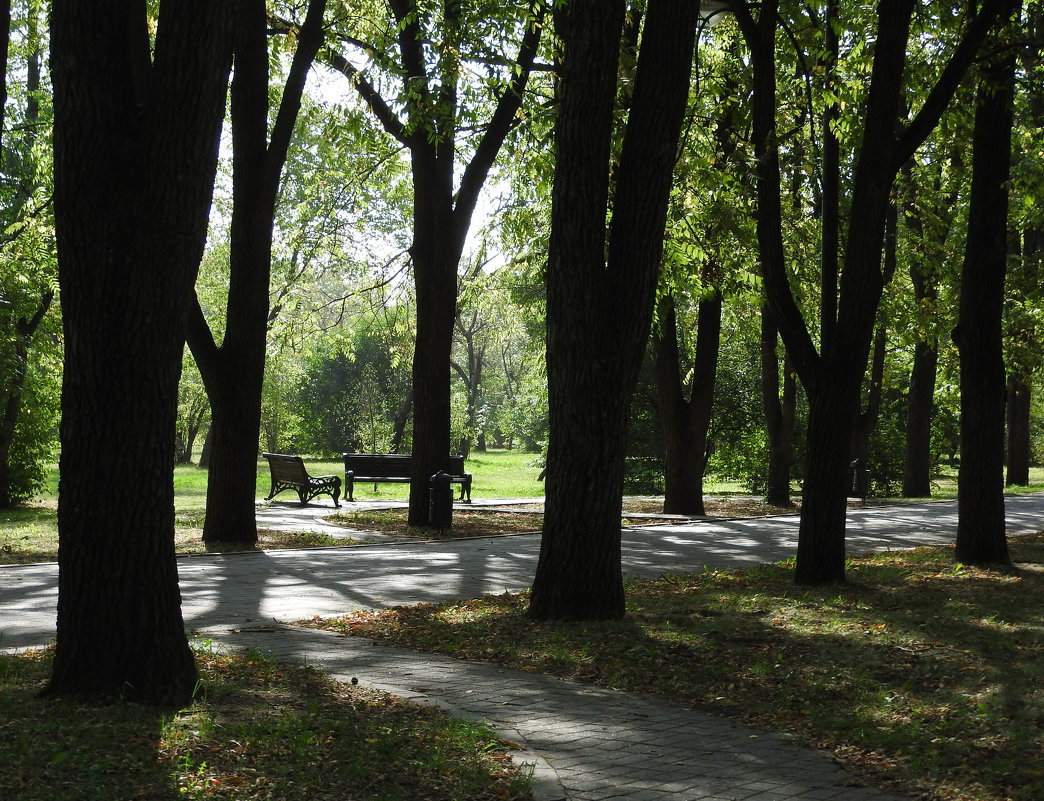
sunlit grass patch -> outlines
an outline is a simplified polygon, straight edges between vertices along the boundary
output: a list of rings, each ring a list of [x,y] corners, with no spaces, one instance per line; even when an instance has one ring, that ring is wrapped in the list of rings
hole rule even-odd
[[[0,656],[0,785],[6,797],[27,801],[110,801],[116,799],[268,799],[274,801],[362,799],[528,799],[529,778],[519,773],[505,753],[506,747],[487,726],[450,719],[440,712],[373,691],[338,684],[308,668],[282,666],[253,654],[231,655],[202,651],[196,653],[205,690],[200,700],[178,713],[164,713],[134,705],[93,706],[34,697],[49,672],[50,653],[41,651],[18,656]]]
[[[1044,641],[1044,534],[1012,539],[1012,554],[1021,569],[1001,572],[955,565],[951,548],[928,548],[850,560],[848,586],[812,590],[793,585],[791,564],[761,566],[743,571],[711,571],[628,584],[628,616],[621,622],[547,624],[528,620],[526,594],[496,596],[449,604],[394,608],[311,623],[358,636],[632,690],[656,693],[737,716],[767,728],[792,732],[876,780],[928,798],[1028,801],[1044,796],[1044,696],[1041,654]]]

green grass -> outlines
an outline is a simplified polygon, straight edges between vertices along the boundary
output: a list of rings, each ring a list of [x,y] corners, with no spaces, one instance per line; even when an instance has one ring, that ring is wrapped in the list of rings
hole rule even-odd
[[[45,490],[35,506],[0,510],[0,564],[52,561],[57,560],[57,524],[56,517],[58,474],[57,464],[50,469]],[[543,496],[543,484],[535,480],[541,468],[532,466],[537,454],[500,450],[482,454],[476,453],[466,463],[468,471],[474,474],[473,494],[483,497]],[[179,553],[205,553],[201,537],[206,512],[207,472],[193,465],[178,465],[174,469],[176,546]],[[322,534],[262,532],[261,548],[303,547],[352,544],[352,540],[335,540]],[[374,485],[359,484],[355,489],[356,497],[363,500],[406,500],[409,492],[407,484],[380,484],[375,492]],[[343,476],[343,463],[339,460],[313,459],[305,456],[306,467],[312,475],[334,474]],[[257,465],[257,495],[259,500],[269,493],[270,475],[267,462],[261,458]],[[280,494],[276,500],[296,500],[292,492]]]
[[[848,586],[811,590],[793,585],[791,564],[757,567],[743,571],[680,575],[628,583],[627,617],[621,622],[547,624],[528,620],[526,593],[368,612],[310,624],[418,650],[429,650],[633,691],[648,692],[742,718],[761,727],[792,732],[810,745],[832,751],[836,758],[874,782],[924,798],[951,801],[1034,801],[1044,796],[1044,664],[1040,657],[1044,643],[1044,534],[1011,539],[1012,556],[1021,565],[1017,571],[993,572],[954,564],[952,548],[929,548],[851,560]]]
[[[529,797],[530,777],[519,772],[506,754],[507,746],[485,725],[455,720],[438,711],[371,690],[339,684],[308,668],[282,666],[252,654],[232,655],[200,650],[196,654],[206,692],[194,705],[173,714],[133,705],[90,706],[75,702],[34,697],[49,673],[50,651],[37,651],[15,656],[0,654],[0,785],[4,797],[24,801],[108,801],[198,799],[270,799],[274,801],[339,801],[347,799],[478,801],[519,801]]]

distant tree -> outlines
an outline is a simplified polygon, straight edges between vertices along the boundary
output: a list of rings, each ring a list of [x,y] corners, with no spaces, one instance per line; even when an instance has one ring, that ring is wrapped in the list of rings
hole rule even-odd
[[[56,258],[54,253],[50,153],[44,145],[52,121],[42,70],[45,42],[40,30],[40,11],[32,2],[15,8],[17,18],[13,20],[11,2],[0,5],[0,34],[4,39],[0,48],[0,226],[0,438],[0,508],[30,500],[41,486],[55,441],[60,361],[56,296]],[[17,32],[12,49],[12,24]]]
[[[955,558],[969,564],[1010,564],[1005,529],[1003,482],[1005,393],[1006,381],[1002,345],[1002,320],[1006,266],[1009,251],[1008,220],[1016,49],[1011,45],[1016,26],[1013,20],[994,40],[995,46],[979,73],[972,147],[972,177],[967,242],[961,276],[960,318],[952,336],[960,352],[961,416],[961,462],[958,480],[958,522]],[[1020,0],[1007,0],[1004,7],[1005,21],[1020,12]]]
[[[174,549],[173,469],[178,385],[187,315],[205,240],[231,61],[232,2],[219,0],[161,1],[156,19],[149,16],[157,4],[139,0],[53,0],[51,18],[51,58],[55,113],[55,214],[66,355],[62,400],[57,637],[52,677],[44,694],[176,705],[188,702],[197,687],[197,673],[184,630]]]
[[[624,601],[620,559],[620,515],[628,406],[648,342],[672,176],[691,78],[697,7],[686,0],[651,0],[648,6],[612,199],[613,214],[607,242],[607,214],[610,200],[609,167],[625,7],[623,1],[575,0],[556,11],[556,29],[562,42],[551,236],[547,277],[547,346],[550,425],[544,529],[529,614],[536,619],[610,619],[623,617]]]
[[[417,333],[413,369],[413,473],[410,492],[409,525],[426,525],[428,516],[428,480],[451,451],[451,356],[457,297],[457,272],[479,196],[507,135],[515,127],[543,30],[544,2],[475,3],[468,0],[445,0],[432,4],[411,0],[388,0],[375,5],[376,19],[353,14],[337,32],[344,43],[362,53],[367,63],[361,69],[341,55],[331,55],[326,61],[350,78],[361,99],[390,135],[409,152],[413,181],[413,240],[410,248],[417,303]],[[477,70],[484,76],[477,86],[471,81]],[[394,96],[381,95],[383,86],[391,87]],[[506,51],[514,45],[514,58]]]

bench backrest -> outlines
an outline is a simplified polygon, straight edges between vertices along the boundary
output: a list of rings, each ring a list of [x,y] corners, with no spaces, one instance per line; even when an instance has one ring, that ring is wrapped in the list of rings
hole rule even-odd
[[[278,482],[295,483],[307,483],[308,475],[301,457],[296,455],[278,454],[263,452],[262,454],[268,461],[273,479]]]
[[[408,478],[411,474],[412,466],[412,456],[408,454],[367,454],[343,453],[345,472],[351,471],[361,476],[400,477]],[[443,470],[452,475],[459,476],[464,474],[464,458],[461,454],[448,457]]]

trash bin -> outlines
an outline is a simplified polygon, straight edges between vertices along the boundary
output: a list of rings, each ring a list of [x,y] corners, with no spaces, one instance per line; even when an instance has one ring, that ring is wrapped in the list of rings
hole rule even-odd
[[[452,527],[453,494],[450,475],[440,470],[429,479],[429,525],[441,531]]]
[[[850,480],[849,497],[858,498],[865,504],[869,489],[869,470],[864,467],[864,463],[862,459],[855,459],[850,464]]]

